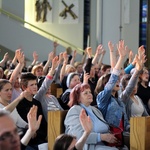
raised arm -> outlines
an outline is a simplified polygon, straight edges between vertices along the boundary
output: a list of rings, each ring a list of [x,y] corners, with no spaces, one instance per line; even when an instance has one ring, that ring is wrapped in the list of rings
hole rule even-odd
[[[115,69],[120,70],[121,70],[121,68],[123,64],[125,58],[127,54],[127,47],[125,47],[124,42],[122,39],[120,42],[119,40],[119,44],[117,46],[118,51],[119,55],[119,58],[115,66]]]
[[[9,69],[14,69],[17,64],[17,54],[18,50],[22,50],[21,49],[17,49],[15,52],[15,55],[11,63],[11,68]]]
[[[103,48],[98,62],[99,69],[102,65],[102,62],[105,54],[106,52],[105,48],[104,50]]]
[[[87,47],[87,52],[88,56],[87,61],[84,68],[84,73],[90,73],[91,68],[92,64],[92,48],[91,47]]]
[[[4,54],[3,58],[0,62],[0,66],[3,67],[5,67],[5,64],[9,57],[8,52]]]
[[[34,51],[32,55],[33,55],[33,62],[32,60],[31,66],[34,66],[38,60],[38,55],[36,51]]]
[[[61,83],[65,75],[65,72],[66,66],[68,62],[68,57],[67,52],[64,52],[63,55],[64,60],[63,65],[60,72],[60,81]]]
[[[38,110],[37,106],[32,105],[34,106],[32,107],[31,108],[27,116],[28,122],[28,129],[27,131],[21,140],[21,143],[26,146],[27,146],[29,142],[32,137],[36,132],[39,128],[41,123],[42,117],[42,115],[39,116],[37,120],[37,108]]]
[[[53,47],[54,58],[56,55],[56,49],[59,44],[58,45],[57,41],[54,41],[53,44],[54,49]]]
[[[99,44],[96,50],[96,52],[92,61],[92,64],[96,64],[98,62],[98,58],[99,59],[102,52],[103,47],[100,43],[100,46]]]
[[[76,149],[79,150],[83,150],[84,145],[92,129],[92,122],[89,116],[87,116],[85,111],[83,108],[80,113],[80,122],[84,131],[83,135],[81,137],[77,142],[75,145]]]
[[[48,56],[48,57],[47,61],[43,69],[44,74],[45,76],[48,72],[48,70],[51,65],[52,61],[54,57],[54,52],[50,52]]]
[[[15,56],[19,63],[17,65],[12,73],[12,74],[9,80],[12,85],[13,87],[14,85],[16,80],[19,74],[19,72],[20,74],[24,65],[24,61],[25,57],[23,53],[23,51],[22,53],[20,49],[18,50],[16,50],[16,54],[15,55],[17,56]]]
[[[108,45],[110,53],[110,63],[112,70],[115,66],[117,61],[115,49],[114,51],[114,44],[110,41],[109,40]]]
[[[74,64],[77,52],[75,49],[73,52],[72,60],[71,58],[70,64],[73,66],[74,66]]]

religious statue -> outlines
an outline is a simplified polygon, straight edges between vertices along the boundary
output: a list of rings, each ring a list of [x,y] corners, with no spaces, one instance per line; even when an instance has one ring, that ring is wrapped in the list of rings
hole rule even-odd
[[[37,23],[39,20],[40,22],[42,9],[41,5],[40,0],[36,0],[35,6],[36,12],[36,19]]]
[[[47,1],[49,0],[43,0],[41,3],[40,0],[36,0],[35,6],[36,14],[36,20],[37,22],[41,20],[43,21],[41,22],[45,22],[48,20],[46,19],[47,13],[47,9],[51,10],[52,8],[49,2]]]
[[[47,21],[46,17],[47,15],[47,9],[49,9],[49,12],[52,8],[50,4],[47,0],[43,0],[42,5],[42,12],[43,10],[42,18],[42,22],[46,22]]]

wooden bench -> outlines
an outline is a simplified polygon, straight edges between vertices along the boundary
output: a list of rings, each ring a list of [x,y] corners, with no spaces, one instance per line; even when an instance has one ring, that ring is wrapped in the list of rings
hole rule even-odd
[[[56,137],[61,134],[64,133],[65,129],[64,124],[64,120],[67,113],[67,110],[63,110],[65,111],[48,111],[48,150],[53,150],[53,147]]]
[[[130,120],[130,150],[150,150],[150,117],[132,117]]]
[[[51,94],[55,96],[56,98],[60,98],[60,96],[63,92],[62,87],[61,89],[60,85],[53,83],[51,85]]]

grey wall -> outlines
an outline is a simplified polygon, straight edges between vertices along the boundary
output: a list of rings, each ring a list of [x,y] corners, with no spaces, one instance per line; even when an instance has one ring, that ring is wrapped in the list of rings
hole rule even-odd
[[[107,44],[110,40],[116,44],[120,38],[120,32],[119,28],[120,24],[120,0],[92,0],[91,3],[91,24],[90,31],[91,37],[90,35],[91,41],[90,46],[95,50],[98,44],[103,44],[107,52],[104,58],[104,63],[109,63],[109,53]],[[48,39],[38,35],[38,34],[31,32],[30,34],[30,30],[24,29],[23,30],[23,26],[19,27],[15,22],[8,18],[7,22],[3,24],[2,20],[5,21],[3,17],[0,23],[1,28],[0,31],[0,40],[1,38],[0,44],[6,47],[7,46],[14,50],[21,45],[24,49],[30,51],[25,54],[31,59],[31,51],[35,50],[41,53],[40,59],[46,59],[41,55],[47,55],[47,53],[43,53],[51,48],[52,48],[52,43]],[[58,12],[58,8],[60,0],[56,0],[52,2],[54,11],[52,24],[34,24],[39,27],[75,45],[80,48],[84,47],[83,46],[83,11],[84,9],[83,0],[79,0],[79,24],[59,24]],[[130,8],[129,12],[130,22],[126,25],[123,20],[124,9],[122,9],[122,34],[121,38],[124,39],[126,44],[136,53],[138,47],[139,39],[139,0],[125,0],[130,2]],[[10,0],[2,0],[2,7],[7,10],[23,18],[24,16],[24,12],[25,2],[30,4],[31,2],[33,3],[35,1],[27,0],[23,1],[17,0],[13,0],[13,2]],[[60,47],[59,53],[62,49]],[[25,35],[27,31],[28,35]],[[124,7],[122,3],[122,8]],[[80,59],[80,56],[77,57]]]
[[[136,53],[139,45],[139,0],[101,0],[97,0],[97,8],[96,6],[97,12],[93,9],[92,14],[93,12],[93,16],[97,16],[97,18],[95,21],[97,25],[97,28],[94,27],[96,31],[97,34],[95,36],[95,32],[95,31],[90,33],[93,34],[92,37],[97,37],[97,39],[96,40],[92,40],[92,45],[97,45],[101,43],[104,47],[106,49],[106,53],[104,59],[104,63],[109,63],[109,52],[108,47],[107,45],[108,41],[112,41],[115,44],[121,39],[125,40],[125,44],[128,45],[129,48],[133,50],[134,53]],[[129,3],[129,11],[127,12],[129,15],[129,23],[125,23],[124,12],[125,14],[125,9],[126,5],[123,3],[128,1]],[[120,30],[119,26],[121,25],[122,27],[122,31],[120,35]],[[121,9],[121,14],[120,12]],[[91,28],[93,27],[92,25]]]

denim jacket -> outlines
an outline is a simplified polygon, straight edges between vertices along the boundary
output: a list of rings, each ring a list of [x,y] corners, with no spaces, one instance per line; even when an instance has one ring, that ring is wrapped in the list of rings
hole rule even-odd
[[[124,124],[125,130],[128,130],[129,128],[129,124],[126,112],[124,103],[118,98],[119,99],[117,99],[111,95],[113,89],[118,79],[119,75],[119,74],[118,70],[115,69],[114,68],[109,80],[105,86],[103,91],[102,91],[98,94],[96,99],[99,110],[101,111],[103,115],[105,120],[111,125],[118,127],[119,127],[120,122],[122,118],[123,115],[124,117]]]

